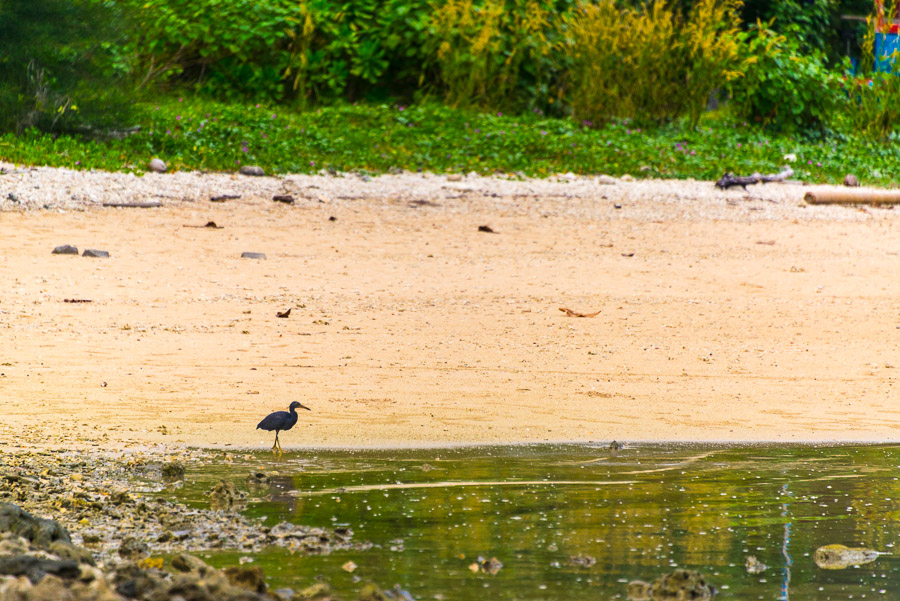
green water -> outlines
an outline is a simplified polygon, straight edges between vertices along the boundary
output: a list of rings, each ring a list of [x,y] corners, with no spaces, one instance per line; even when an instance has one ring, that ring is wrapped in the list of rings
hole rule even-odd
[[[174,495],[195,506],[207,505],[206,494],[216,480],[226,478],[245,488],[244,477],[252,471],[277,472],[270,489],[253,494],[246,515],[267,516],[266,525],[286,521],[313,526],[353,528],[355,540],[372,542],[372,549],[312,557],[295,555],[281,549],[254,554],[254,562],[263,568],[272,587],[303,588],[321,577],[340,597],[351,598],[368,581],[387,587],[398,584],[418,599],[578,600],[626,598],[626,583],[633,579],[650,580],[677,567],[701,570],[720,590],[719,598],[742,600],[900,599],[900,560],[884,555],[873,563],[841,570],[820,570],[811,557],[818,546],[835,543],[892,552],[900,531],[900,446],[778,447],[636,446],[611,454],[606,448],[575,444],[433,450],[286,453],[279,461],[267,453],[190,468],[185,486]],[[471,572],[469,567],[478,556],[499,558],[504,567],[495,575]],[[222,552],[208,557],[217,566],[232,565],[246,553]],[[770,567],[759,575],[748,574],[743,565],[750,554]],[[589,556],[597,560],[590,568],[570,564],[571,556]],[[359,566],[351,575],[340,567],[350,559]]]

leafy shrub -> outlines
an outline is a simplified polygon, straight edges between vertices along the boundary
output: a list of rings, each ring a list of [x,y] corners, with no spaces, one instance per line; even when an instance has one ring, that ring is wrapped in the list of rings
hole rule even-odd
[[[892,73],[873,73],[870,78],[848,79],[845,85],[848,96],[847,108],[843,113],[844,119],[853,131],[872,139],[884,141],[889,138],[896,139],[896,131],[900,130],[900,77]]]
[[[141,86],[156,82],[194,85],[198,91],[226,99],[250,98],[280,101],[332,98],[347,95],[351,100],[364,87],[387,83],[408,86],[420,73],[410,73],[409,64],[421,69],[421,35],[425,28],[426,0],[351,0],[336,3],[330,0],[200,0],[127,0],[134,22],[133,30],[141,33],[129,46],[135,57]]]
[[[697,122],[711,91],[739,74],[740,55],[737,8],[740,4],[735,0],[698,0],[688,14],[678,11],[668,0],[655,0],[641,9],[632,8],[620,9],[613,0],[602,0],[598,3],[581,5],[567,20],[572,39],[567,48],[573,61],[569,72],[570,100],[573,114],[579,119],[601,122],[617,117],[662,121],[688,113],[693,123]]]
[[[555,101],[549,97],[553,66],[551,54],[560,29],[555,3],[538,0],[441,0],[433,5],[427,49],[430,61],[437,73],[438,87],[444,94],[447,102],[454,106],[475,106],[490,109],[513,107],[516,103],[516,97],[521,91],[527,108],[533,108],[543,100],[550,103]],[[529,81],[523,87],[523,74]]]
[[[844,105],[846,97],[841,88],[841,76],[828,69],[822,52],[812,50],[805,54],[800,53],[799,36],[776,33],[765,24],[757,23],[746,35],[748,62],[744,75],[731,85],[734,104],[739,114],[753,121],[780,131],[822,130],[830,124],[837,110]]]
[[[83,130],[111,127],[127,117],[127,102],[116,83],[128,68],[114,51],[120,44],[119,15],[114,4],[95,0],[3,0],[0,4],[0,130],[23,130],[35,126],[47,131]]]

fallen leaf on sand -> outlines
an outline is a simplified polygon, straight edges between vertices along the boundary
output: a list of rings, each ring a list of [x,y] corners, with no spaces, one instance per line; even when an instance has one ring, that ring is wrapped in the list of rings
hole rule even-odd
[[[490,226],[486,225],[483,225],[478,227],[478,231],[480,232],[489,233],[497,233]]]
[[[594,317],[602,311],[598,311],[593,313],[584,313],[576,312],[564,307],[559,308],[559,310],[565,313],[569,317],[576,317],[587,318]]]
[[[285,311],[281,312],[277,312],[276,315],[279,318],[288,318],[290,314],[292,309],[290,308]]]

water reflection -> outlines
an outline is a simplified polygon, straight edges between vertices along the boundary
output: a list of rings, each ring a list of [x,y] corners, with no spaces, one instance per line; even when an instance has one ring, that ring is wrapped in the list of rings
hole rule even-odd
[[[312,526],[351,527],[357,539],[374,542],[374,549],[317,557],[292,557],[279,550],[255,558],[277,586],[303,587],[322,575],[340,596],[351,598],[364,581],[401,585],[419,599],[441,596],[449,601],[480,598],[528,600],[625,599],[629,580],[649,580],[680,567],[699,570],[731,600],[900,598],[897,564],[889,555],[869,564],[838,570],[820,570],[812,559],[816,548],[833,543],[890,552],[900,531],[900,484],[894,473],[900,453],[896,447],[685,447],[639,446],[617,450],[571,445],[439,450],[289,454],[280,464],[262,453],[242,463],[190,470],[185,487],[175,493],[183,500],[202,506],[205,492],[217,478],[231,479],[240,486],[252,471],[269,473],[269,490],[251,493],[250,516],[266,516],[268,526],[284,519]],[[495,574],[470,568],[480,558],[496,558],[504,566]],[[745,567],[750,555],[769,568],[752,574]],[[359,566],[351,575],[339,568],[349,559]],[[234,559],[225,553],[212,561],[224,564]]]

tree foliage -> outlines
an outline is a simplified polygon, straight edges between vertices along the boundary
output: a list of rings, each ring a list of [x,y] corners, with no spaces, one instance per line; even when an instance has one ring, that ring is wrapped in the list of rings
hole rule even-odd
[[[122,118],[127,105],[121,88],[116,85],[127,68],[121,57],[122,30],[118,28],[121,21],[115,3],[96,0],[1,0],[0,5],[0,130],[21,130],[33,127],[54,131],[111,126]]]

